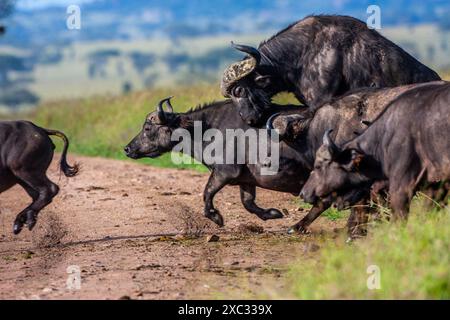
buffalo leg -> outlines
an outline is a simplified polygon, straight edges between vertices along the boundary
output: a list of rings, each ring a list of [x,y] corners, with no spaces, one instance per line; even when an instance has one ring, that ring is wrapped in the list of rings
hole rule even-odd
[[[348,220],[347,225],[347,230],[349,239],[354,239],[366,236],[367,234],[367,224],[370,212],[369,208],[365,207],[362,207],[363,204],[359,204],[362,206],[355,207],[351,208],[351,213]]]
[[[56,196],[59,191],[59,187],[48,179],[45,175],[39,175],[21,174],[17,177],[22,181],[20,183],[31,197],[33,200],[31,205],[30,205],[17,215],[14,223],[13,230],[14,234],[19,234],[25,224],[27,225],[30,231],[34,228],[38,213],[45,207],[52,202],[52,199]]]
[[[390,199],[392,210],[392,217],[394,221],[401,220],[405,220],[408,218],[409,210],[410,203],[412,199],[417,178],[412,171],[404,173],[402,178],[399,180],[389,182],[389,189]]]
[[[409,204],[411,200],[411,197],[407,194],[409,193],[397,190],[393,192],[395,193],[391,193],[391,204],[393,211],[393,212],[392,216],[394,221],[402,220],[406,220],[408,216],[409,210]]]
[[[240,188],[241,201],[246,210],[252,213],[257,215],[261,220],[278,219],[283,218],[283,214],[278,210],[273,208],[269,209],[264,209],[256,205],[255,201],[256,189],[255,185],[241,185]]]
[[[221,227],[225,224],[222,216],[219,211],[214,208],[213,200],[215,195],[225,186],[229,183],[228,179],[217,174],[213,171],[210,176],[204,191],[204,201],[205,205],[204,212],[205,217],[206,217]]]
[[[325,202],[321,202],[318,204],[313,206],[305,217],[299,222],[290,228],[289,228],[288,232],[289,234],[298,233],[302,233],[304,234],[308,232],[308,227],[326,210],[331,206],[331,203]]]

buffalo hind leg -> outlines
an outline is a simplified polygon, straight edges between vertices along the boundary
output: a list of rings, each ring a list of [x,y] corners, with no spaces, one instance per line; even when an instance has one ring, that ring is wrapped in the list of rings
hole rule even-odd
[[[240,188],[241,201],[246,210],[251,213],[256,214],[259,218],[263,220],[278,219],[283,218],[283,214],[278,210],[273,208],[269,209],[264,209],[256,205],[255,201],[256,189],[255,185],[241,185]]]
[[[370,212],[369,208],[364,206],[365,202],[351,208],[351,213],[348,219],[347,225],[347,229],[349,241],[359,238],[367,236],[367,225],[369,217]]]
[[[25,223],[30,231],[34,228],[38,214],[42,209],[52,202],[52,199],[59,193],[59,187],[48,179],[45,175],[40,176],[26,175],[22,175],[18,177],[21,181],[20,183],[24,188],[33,200],[31,205],[30,205],[17,215],[14,223],[13,230],[14,234],[19,234]]]
[[[219,226],[222,227],[224,226],[224,221],[222,216],[218,210],[214,208],[213,200],[215,195],[224,187],[228,184],[229,181],[230,180],[217,174],[213,171],[210,176],[204,191],[204,204],[205,202],[204,213],[205,217],[211,220]]]
[[[299,222],[293,226],[288,229],[288,233],[291,234],[297,233],[304,234],[308,233],[308,227],[326,210],[331,206],[331,203],[327,202],[322,202],[322,201],[318,204],[313,206],[305,217]]]

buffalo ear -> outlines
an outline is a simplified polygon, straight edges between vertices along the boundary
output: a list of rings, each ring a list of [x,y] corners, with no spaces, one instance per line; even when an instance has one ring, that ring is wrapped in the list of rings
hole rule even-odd
[[[258,87],[263,88],[267,88],[271,83],[271,76],[269,75],[261,76],[263,75],[257,75],[255,79],[255,83],[256,83]]]
[[[364,158],[364,154],[360,153],[357,151],[353,149],[349,150],[344,151],[344,153],[348,154],[343,158],[347,158],[346,159],[342,159],[345,164],[342,166],[344,166],[346,170],[351,171],[358,170],[360,164]]]

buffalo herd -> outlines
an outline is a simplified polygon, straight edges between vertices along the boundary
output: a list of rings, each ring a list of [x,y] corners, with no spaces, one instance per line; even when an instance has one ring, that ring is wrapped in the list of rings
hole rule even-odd
[[[313,206],[303,219],[289,229],[290,233],[305,233],[312,222],[333,205],[340,209],[351,209],[347,230],[351,238],[365,235],[368,216],[375,210],[372,202],[392,208],[392,220],[407,219],[410,202],[417,191],[422,191],[438,203],[447,204],[450,186],[450,84],[440,79],[439,75],[361,21],[349,16],[308,16],[289,26],[255,48],[250,46],[232,43],[233,48],[245,53],[244,59],[231,65],[224,71],[220,87],[222,94],[228,99],[194,108],[184,113],[175,113],[169,97],[161,100],[154,111],[147,116],[141,131],[123,150],[132,160],[147,157],[154,158],[174,150],[179,142],[172,136],[181,130],[194,137],[199,125],[202,137],[211,129],[225,137],[224,147],[214,153],[228,154],[228,130],[255,131],[256,137],[278,142],[277,170],[268,175],[261,173],[275,164],[267,143],[267,157],[256,157],[256,161],[251,161],[252,143],[239,142],[247,155],[241,159],[236,151],[229,161],[208,162],[200,155],[218,139],[204,139],[181,151],[204,164],[211,172],[204,190],[204,215],[219,226],[224,226],[224,218],[214,206],[214,196],[226,185],[239,186],[242,205],[246,210],[264,220],[283,218],[283,214],[276,208],[261,208],[255,202],[257,187],[297,195]],[[61,132],[43,129],[28,122],[0,122],[0,192],[20,183],[34,201],[19,214],[14,224],[14,233],[19,233],[25,224],[32,230],[38,213],[58,193],[58,187],[47,178],[45,173],[53,156],[53,147],[49,135],[60,136],[65,142],[60,165],[63,173],[70,177],[78,173],[78,165],[69,166],[66,161],[68,140]],[[301,105],[277,105],[271,99],[280,92],[292,92]]]

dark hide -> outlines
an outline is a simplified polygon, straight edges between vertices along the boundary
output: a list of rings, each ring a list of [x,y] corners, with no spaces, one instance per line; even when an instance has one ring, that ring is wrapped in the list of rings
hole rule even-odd
[[[369,29],[365,23],[355,18],[344,16],[327,16],[311,16],[291,25],[260,45],[258,49],[236,46],[238,50],[249,53],[248,59],[254,59],[259,62],[252,73],[246,72],[244,78],[236,77],[235,82],[228,79],[223,80],[223,93],[232,99],[245,122],[252,125],[258,125],[263,121],[262,110],[270,107],[271,97],[280,92],[292,92],[300,102],[310,107],[312,112],[333,98],[358,88],[369,87],[393,87],[408,84],[440,80],[439,75],[418,61],[398,46],[385,38],[376,31]]]
[[[302,193],[307,201],[314,203],[316,198],[327,197],[331,194],[364,187],[378,181],[387,181],[389,188],[390,201],[394,218],[398,219],[407,218],[410,201],[417,190],[424,190],[429,195],[441,202],[447,197],[450,175],[450,84],[441,82],[422,85],[405,93],[395,100],[374,122],[363,134],[340,147],[334,143],[332,134],[325,134],[324,145],[318,150],[314,170],[304,187]]]
[[[54,152],[54,145],[49,137],[51,134],[60,137],[64,142],[64,147],[61,155],[60,166],[61,171],[68,177],[72,177],[76,175],[78,171],[78,165],[69,166],[66,159],[69,142],[66,136],[61,132],[37,127],[33,123],[25,121],[0,121],[0,192],[5,191],[17,184],[21,185],[33,200],[31,204],[21,212],[17,216],[14,223],[13,232],[16,234],[20,233],[25,223],[31,231],[35,225],[38,214],[44,207],[48,205],[57,194],[59,190],[58,186],[48,179],[46,172],[52,160]]]
[[[261,175],[260,171],[265,163],[251,164],[217,164],[208,166],[211,173],[204,192],[204,215],[220,226],[224,224],[223,219],[218,210],[214,209],[213,200],[214,196],[226,185],[240,185],[241,199],[242,203],[246,210],[255,214],[263,220],[281,218],[283,213],[276,209],[265,209],[258,207],[255,202],[256,192],[256,187],[298,195],[303,183],[307,179],[309,170],[305,170],[305,158],[304,154],[295,150],[284,143],[280,143],[280,161],[278,174],[272,175]],[[210,104],[185,113],[160,112],[154,112],[148,115],[142,130],[124,149],[127,156],[134,159],[145,157],[157,157],[171,150],[177,142],[172,142],[170,138],[174,130],[181,128],[188,130],[193,137],[193,121],[202,121],[203,131],[212,128],[220,130],[224,135],[225,143],[225,129],[241,129],[245,130],[252,129],[241,118],[230,100]],[[272,113],[288,114],[294,112],[299,113],[299,107],[285,107],[273,105],[271,109]],[[303,224],[307,225],[306,221],[313,215],[323,211],[323,205],[319,204],[313,208]],[[203,150],[211,142],[203,142]],[[192,149],[190,156],[197,158]],[[304,109],[305,113],[309,113],[309,109]]]
[[[307,165],[306,169],[310,172],[314,170],[314,162],[319,162],[316,158],[316,152],[322,144],[324,133],[332,129],[338,143],[343,143],[352,139],[366,130],[368,125],[378,117],[391,102],[407,91],[427,85],[428,84],[414,84],[399,87],[378,89],[372,88],[361,89],[342,97],[338,98],[318,109],[312,117],[305,117],[305,113],[299,114],[283,115],[274,117],[272,123],[268,123],[268,127],[277,130],[281,139],[293,148],[304,154]],[[351,205],[358,204],[358,209],[367,204],[370,193],[370,183],[361,188],[346,190],[338,194],[320,199],[318,197],[307,199],[313,203],[325,203],[329,205],[334,201],[339,209],[344,209]],[[359,228],[357,222],[364,223],[368,219],[363,217],[363,210],[352,209],[352,214],[349,220],[349,230],[350,236],[364,234],[365,230]],[[382,188],[374,193],[379,194]],[[319,151],[318,156],[322,156]]]

